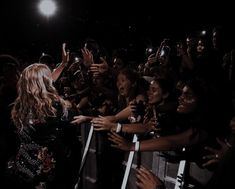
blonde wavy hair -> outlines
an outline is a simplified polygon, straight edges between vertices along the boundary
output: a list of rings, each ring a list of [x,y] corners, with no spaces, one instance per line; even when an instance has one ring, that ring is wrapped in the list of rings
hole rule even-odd
[[[28,123],[44,123],[47,117],[56,117],[57,110],[52,106],[56,102],[60,102],[63,108],[65,104],[63,100],[58,94],[54,86],[53,87],[53,82],[50,69],[44,64],[34,63],[24,69],[18,81],[17,86],[18,96],[16,99],[11,113],[12,119],[17,128],[22,129],[31,125]]]

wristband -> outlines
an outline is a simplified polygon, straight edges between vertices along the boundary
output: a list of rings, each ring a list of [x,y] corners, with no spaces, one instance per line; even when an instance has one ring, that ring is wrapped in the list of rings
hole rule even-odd
[[[120,123],[117,123],[116,132],[117,133],[121,132],[122,126]]]
[[[138,152],[140,148],[140,143],[141,142],[137,141],[135,143],[135,151]]]

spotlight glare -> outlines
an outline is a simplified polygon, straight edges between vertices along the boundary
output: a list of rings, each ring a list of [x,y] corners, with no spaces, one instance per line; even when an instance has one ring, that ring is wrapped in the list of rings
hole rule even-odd
[[[51,0],[43,0],[39,3],[39,7],[38,7],[41,14],[45,15],[46,16],[50,16],[54,14],[57,8],[55,2]]]
[[[201,32],[202,35],[206,35],[206,30],[204,30],[202,31]]]

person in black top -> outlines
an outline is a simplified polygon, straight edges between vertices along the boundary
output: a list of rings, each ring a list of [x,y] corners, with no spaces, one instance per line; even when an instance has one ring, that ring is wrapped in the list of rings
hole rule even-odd
[[[35,63],[25,68],[22,73],[17,84],[18,96],[15,100],[11,114],[13,122],[17,129],[17,133],[19,137],[20,144],[12,165],[12,174],[15,175],[14,180],[18,188],[56,188],[65,189],[73,188],[75,184],[80,161],[79,144],[74,131],[75,127],[69,125],[70,120],[69,115],[70,111],[65,102],[58,94],[53,85],[52,75],[50,69],[44,64]]]

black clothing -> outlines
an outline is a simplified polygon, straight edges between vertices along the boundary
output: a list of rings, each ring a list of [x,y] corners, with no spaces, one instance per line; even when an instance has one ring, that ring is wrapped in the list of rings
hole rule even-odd
[[[12,164],[12,173],[14,174],[9,176],[15,176],[17,185],[22,185],[22,188],[31,188],[37,186],[41,183],[46,185],[46,188],[73,189],[76,182],[80,161],[80,144],[77,137],[76,127],[69,125],[68,111],[63,111],[62,107],[59,103],[55,103],[55,108],[57,109],[57,113],[56,117],[48,117],[45,123],[30,123],[29,119],[29,125],[18,131],[20,142],[19,148],[16,156]]]

